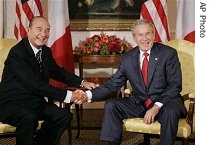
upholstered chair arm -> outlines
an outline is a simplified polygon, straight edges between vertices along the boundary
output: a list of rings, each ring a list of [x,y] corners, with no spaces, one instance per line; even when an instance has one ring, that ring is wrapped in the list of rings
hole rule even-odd
[[[183,95],[183,97],[184,101],[188,100],[189,104],[188,105],[185,106],[188,107],[187,110],[188,110],[187,119],[188,124],[191,126],[192,132],[193,130],[193,126],[194,114],[195,110],[194,112],[195,100],[195,92],[191,92],[191,93]],[[126,97],[130,97],[132,94],[132,88],[128,88],[124,90],[124,96]],[[189,107],[187,106],[189,105]]]
[[[185,100],[186,99],[188,98],[189,100],[189,105],[187,119],[188,124],[191,126],[192,132],[193,130],[193,125],[194,117],[195,107],[194,109],[195,105],[195,92],[192,92],[183,96]]]
[[[132,93],[132,89],[130,88],[128,88],[124,90],[124,96],[126,97],[130,97]]]

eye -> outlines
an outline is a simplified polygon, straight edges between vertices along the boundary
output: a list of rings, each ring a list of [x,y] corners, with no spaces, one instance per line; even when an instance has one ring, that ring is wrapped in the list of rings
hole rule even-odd
[[[42,28],[41,27],[37,27],[37,31],[40,32],[42,31]]]
[[[150,36],[151,34],[151,32],[147,32],[146,35],[146,36]]]
[[[138,36],[141,37],[144,35],[142,33],[138,33]]]
[[[45,33],[49,33],[50,31],[50,29],[46,29],[45,32]]]

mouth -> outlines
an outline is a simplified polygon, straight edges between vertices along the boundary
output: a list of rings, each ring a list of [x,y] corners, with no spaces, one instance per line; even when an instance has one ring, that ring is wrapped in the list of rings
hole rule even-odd
[[[38,38],[37,36],[37,40],[40,42],[44,43],[48,40],[47,39],[46,37],[42,37]]]
[[[150,42],[148,41],[149,42],[144,42],[140,43],[143,45],[141,46],[148,47],[150,43]]]

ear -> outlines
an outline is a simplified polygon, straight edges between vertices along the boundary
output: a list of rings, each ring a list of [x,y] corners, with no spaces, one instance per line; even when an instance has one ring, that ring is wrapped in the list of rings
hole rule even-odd
[[[27,33],[28,35],[30,31],[30,27],[27,27]]]
[[[136,34],[132,33],[132,37],[135,41],[135,35]]]

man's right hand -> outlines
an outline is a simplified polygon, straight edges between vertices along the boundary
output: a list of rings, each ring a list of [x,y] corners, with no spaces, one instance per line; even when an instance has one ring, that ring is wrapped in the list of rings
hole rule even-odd
[[[72,92],[71,102],[73,102],[77,104],[81,104],[88,101],[86,100],[88,99],[86,93],[81,90],[77,90],[79,89],[76,90]]]

